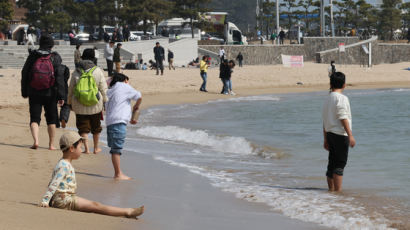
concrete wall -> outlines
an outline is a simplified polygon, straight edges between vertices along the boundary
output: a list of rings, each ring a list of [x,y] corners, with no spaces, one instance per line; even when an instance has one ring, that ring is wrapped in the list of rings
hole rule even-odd
[[[306,56],[304,45],[280,45],[282,46],[274,45],[246,45],[248,46],[240,45],[224,45],[225,52],[227,56],[227,59],[235,59],[239,52],[243,53],[244,59],[243,63],[249,65],[260,65],[281,64],[281,54],[292,55],[301,55]],[[219,53],[220,45],[207,45],[198,47],[212,52]],[[204,54],[200,52],[201,56]]]
[[[390,44],[380,43],[375,47],[373,57],[373,63],[375,64],[388,63],[409,62],[410,62],[410,44]]]

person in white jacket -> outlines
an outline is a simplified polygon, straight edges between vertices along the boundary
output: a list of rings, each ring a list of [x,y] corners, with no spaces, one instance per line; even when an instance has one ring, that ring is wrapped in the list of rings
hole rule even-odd
[[[115,72],[107,92],[108,101],[106,104],[106,115],[107,137],[108,146],[111,148],[110,152],[112,156],[112,161],[114,169],[114,178],[120,180],[127,180],[131,179],[122,172],[120,168],[120,158],[125,140],[127,123],[136,124],[137,122],[137,118],[131,114],[131,100],[135,100],[136,102],[133,108],[133,113],[137,113],[142,100],[141,93],[128,84],[129,79],[126,75]]]
[[[104,51],[104,56],[106,59],[108,72],[108,76],[111,77],[112,77],[113,73],[113,64],[114,46],[115,42],[114,41],[110,41],[106,46],[106,47]]]

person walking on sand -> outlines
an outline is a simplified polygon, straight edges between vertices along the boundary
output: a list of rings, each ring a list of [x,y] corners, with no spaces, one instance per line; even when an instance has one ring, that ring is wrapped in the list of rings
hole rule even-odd
[[[113,57],[113,61],[115,64],[116,72],[119,73],[120,73],[121,69],[121,57],[120,52],[122,45],[121,43],[118,43],[116,48],[115,48]]]
[[[101,124],[101,120],[103,108],[103,104],[108,100],[106,95],[107,85],[104,75],[103,70],[96,66],[93,61],[95,57],[94,49],[89,48],[83,51],[82,60],[79,65],[79,66],[72,74],[69,86],[68,95],[68,103],[72,108],[76,115],[76,126],[80,135],[84,138],[84,146],[85,148],[84,153],[90,153],[88,142],[88,133],[92,132],[94,147],[94,154],[98,154],[101,150],[99,147],[99,137],[102,130]]]
[[[171,70],[171,69],[175,70],[175,68],[173,64],[174,60],[174,54],[169,48],[168,51],[168,56],[169,70]]]
[[[136,208],[122,208],[106,205],[80,197],[76,195],[77,184],[76,181],[75,170],[71,162],[78,159],[81,155],[82,147],[84,139],[76,133],[72,131],[70,131],[63,134],[60,139],[60,148],[63,154],[62,157],[58,162],[53,171],[51,179],[49,183],[48,188],[39,205],[41,207],[51,207],[75,211],[96,213],[104,215],[115,216],[121,216],[129,218],[136,218],[144,213],[144,206]]]
[[[203,80],[203,82],[200,88],[200,91],[205,92],[209,92],[206,89],[207,78],[208,60],[208,56],[205,55],[200,62],[200,73],[201,77]]]
[[[127,128],[127,123],[136,124],[137,122],[137,118],[131,114],[131,100],[137,101],[133,107],[133,114],[137,113],[142,100],[141,93],[128,84],[129,78],[123,74],[115,73],[111,82],[110,81],[110,86],[107,92],[108,100],[106,104],[106,115],[107,137],[108,146],[111,148],[110,152],[112,157],[112,161],[114,169],[114,179],[127,180],[131,179],[122,172],[120,168],[120,158],[125,140]]]
[[[330,79],[331,75],[335,73],[336,72],[335,61],[332,60],[328,69],[328,75]]]
[[[340,192],[342,189],[343,173],[348,159],[348,152],[349,146],[353,147],[357,144],[352,133],[352,119],[349,100],[346,96],[342,94],[345,88],[345,75],[340,72],[335,72],[330,78],[330,85],[331,91],[324,104],[323,111],[323,125],[324,147],[329,153],[327,170],[326,174],[329,191],[333,191]]]
[[[163,75],[164,69],[163,62],[165,59],[165,52],[163,47],[162,46],[161,47],[159,42],[156,42],[156,45],[153,50],[155,58],[156,64],[157,64],[156,75],[159,75],[159,70],[161,70],[161,75]]]
[[[112,77],[113,73],[113,61],[114,49],[113,49],[115,42],[111,40],[106,46],[104,52],[104,56],[106,59],[108,72],[108,76],[111,77]]]
[[[54,144],[53,146],[56,125],[58,121],[58,113],[57,104],[61,106],[65,104],[64,97],[65,92],[64,81],[64,76],[60,75],[58,70],[61,66],[62,60],[59,54],[51,51],[54,44],[53,39],[49,36],[41,36],[39,44],[39,49],[31,52],[27,58],[21,73],[22,77],[21,82],[21,93],[23,98],[29,98],[30,129],[34,142],[31,148],[36,150],[39,146],[39,125],[40,125],[42,109],[44,108],[45,112],[45,116],[48,128],[49,142],[48,150],[55,150]]]
[[[240,51],[236,58],[237,61],[238,59],[239,67],[242,67],[243,57],[242,53]]]
[[[79,64],[81,60],[81,52],[80,50],[81,44],[78,44],[77,43],[76,48],[74,52],[74,60],[75,68],[78,68],[79,66]]]

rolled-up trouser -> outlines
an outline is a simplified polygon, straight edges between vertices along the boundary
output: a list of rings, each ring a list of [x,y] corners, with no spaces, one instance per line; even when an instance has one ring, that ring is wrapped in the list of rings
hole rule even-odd
[[[113,61],[106,59],[108,72],[108,76],[113,76]]]

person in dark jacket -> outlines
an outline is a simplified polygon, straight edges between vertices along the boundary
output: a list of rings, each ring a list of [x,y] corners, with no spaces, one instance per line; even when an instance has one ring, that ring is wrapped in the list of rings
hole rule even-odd
[[[285,33],[282,29],[279,33],[280,44],[284,44]]]
[[[44,107],[46,120],[48,126],[49,142],[49,150],[55,150],[54,143],[55,130],[58,119],[57,103],[62,106],[64,103],[64,99],[66,95],[64,80],[64,76],[60,75],[61,71],[58,71],[62,63],[62,60],[59,54],[51,51],[54,44],[52,37],[48,36],[41,36],[39,49],[31,52],[26,61],[22,70],[21,91],[23,98],[29,98],[30,124],[31,133],[34,141],[33,145],[30,147],[33,149],[37,149],[39,145],[39,126],[41,119],[42,108]],[[54,76],[55,80],[54,85],[46,89],[38,90],[31,86],[36,83],[32,83],[33,71],[33,67],[38,59],[41,57],[48,57],[49,56],[52,63]]]
[[[60,67],[56,70],[56,74],[59,76],[63,76],[64,82],[64,97],[63,99],[65,103],[61,106],[59,117],[59,122],[57,122],[56,127],[59,128],[60,128],[60,122],[62,128],[65,128],[67,123],[69,119],[71,109],[69,105],[65,102],[67,102],[68,90],[68,81],[70,77],[70,72],[69,68],[65,65],[60,65]]]
[[[156,75],[159,75],[159,70],[161,70],[161,75],[163,75],[164,69],[163,62],[165,59],[165,53],[164,49],[160,44],[159,42],[156,42],[156,45],[153,50],[155,57],[156,65],[157,63]]]
[[[175,68],[173,64],[174,60],[174,54],[169,48],[168,51],[168,56],[169,70],[171,70],[171,69],[175,70]]]
[[[116,72],[119,73],[120,73],[121,69],[121,57],[120,52],[122,45],[121,43],[118,43],[116,48],[114,50],[113,61],[115,64]]]
[[[238,59],[239,67],[240,67],[244,66],[242,65],[243,57],[242,53],[240,51],[236,58],[237,61]]]
[[[128,25],[125,25],[124,29],[123,27],[123,32],[122,32],[123,34],[124,42],[128,42],[129,40],[130,35],[130,31],[128,27]]]

